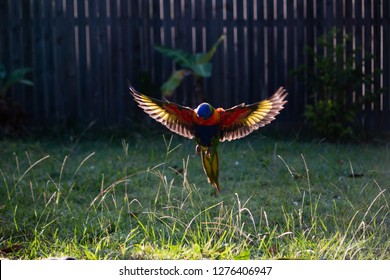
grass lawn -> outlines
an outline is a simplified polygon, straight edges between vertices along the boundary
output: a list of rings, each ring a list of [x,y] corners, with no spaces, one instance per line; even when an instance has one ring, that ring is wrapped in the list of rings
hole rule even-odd
[[[200,158],[195,156],[195,143],[176,136],[149,135],[145,140],[140,133],[125,138],[117,137],[67,137],[60,140],[0,140],[0,254],[2,258],[21,259],[35,259],[70,256],[80,259],[321,259],[390,259],[390,224],[389,207],[390,165],[390,145],[383,144],[345,145],[275,139],[259,134],[233,142],[221,143],[219,147],[221,195],[216,196],[202,169]]]

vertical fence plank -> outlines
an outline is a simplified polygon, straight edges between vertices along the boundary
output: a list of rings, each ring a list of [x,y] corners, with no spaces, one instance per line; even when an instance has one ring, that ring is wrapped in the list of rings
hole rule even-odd
[[[324,35],[325,31],[325,26],[324,28],[326,18],[325,15],[325,11],[324,7],[325,7],[326,0],[317,0],[316,3],[316,11],[315,26],[315,30],[314,47],[318,55],[324,55],[324,50],[323,48],[318,46],[318,38]]]
[[[236,57],[236,49],[234,33],[234,6],[232,0],[226,0],[224,10],[226,11],[222,14],[225,24],[223,30],[225,37],[223,44],[223,59],[225,67],[224,66],[223,85],[223,93],[221,89],[215,97],[217,101],[217,98],[222,99],[220,96],[223,96],[224,102],[218,101],[220,106],[234,106],[233,102],[234,98],[235,90],[234,86],[237,84],[238,78],[237,74]],[[216,65],[213,61],[213,67]],[[226,99],[230,100],[226,102]]]
[[[172,48],[175,48],[174,43],[174,34],[172,34],[172,30],[171,9],[170,2],[165,0],[166,1],[162,0],[163,1],[163,5],[162,9],[163,13],[163,42],[162,42],[164,46]],[[169,78],[171,73],[172,73],[173,68],[171,59],[164,57],[163,58],[163,81],[165,81]]]
[[[23,13],[24,29],[30,38],[25,41],[30,41],[33,34],[34,40],[28,44],[25,43],[25,47],[35,50],[32,52],[27,52],[32,57],[28,60],[34,60],[33,64],[40,69],[34,68],[34,80],[38,82],[42,86],[38,86],[39,91],[35,91],[31,96],[32,100],[29,102],[36,108],[42,108],[39,114],[41,118],[45,119],[49,118],[56,113],[52,108],[52,104],[56,97],[52,90],[54,87],[54,78],[52,74],[54,73],[53,50],[53,35],[52,28],[53,24],[52,5],[48,5],[51,3],[34,1],[33,9],[34,9],[32,16],[35,22],[33,30],[29,32],[27,26],[31,24],[31,20],[25,20],[30,17],[31,8],[27,3],[29,2],[25,0],[23,7],[24,12]]]
[[[354,9],[353,8],[353,4],[352,0],[346,0],[345,3],[345,9],[344,20],[345,18],[344,27],[345,33],[348,37],[352,35],[353,36],[353,13]],[[345,52],[347,57],[350,57],[354,55],[353,37],[350,40],[346,42]],[[354,89],[350,89],[353,91],[349,93],[348,92],[349,97],[346,101],[346,103],[349,107],[354,101],[355,103],[355,93]]]
[[[314,11],[313,1],[307,1],[306,7],[306,18],[305,22],[306,30],[306,38],[305,45],[311,46],[314,47],[315,26]],[[307,54],[306,59],[306,65],[310,68],[308,69],[313,69],[314,65],[314,60],[312,56]]]
[[[306,42],[305,38],[304,17],[304,8],[303,1],[296,1],[295,10],[296,8],[295,14],[296,18],[295,22],[296,38],[295,44],[297,49],[295,54],[296,56],[296,63],[297,67],[305,64],[307,56],[305,50]],[[302,117],[304,111],[304,107],[307,102],[307,93],[303,84],[299,82],[296,88],[295,94],[291,97],[293,105],[299,116]]]
[[[154,47],[162,44],[161,31],[162,22],[160,16],[160,0],[153,0],[152,5],[153,5],[152,10],[151,20],[153,21],[151,28],[153,35],[152,39],[151,60],[152,65],[151,74],[151,81],[149,81],[149,95],[151,91],[152,92],[160,92],[160,87],[163,83],[162,76],[162,55],[156,51]],[[148,79],[150,78],[145,78]]]
[[[200,1],[192,0],[193,1],[188,1],[187,0],[186,5],[191,5],[191,11],[192,11],[191,15],[189,15],[192,20],[193,23],[193,27],[195,31],[195,34],[192,34],[193,40],[194,40],[194,44],[192,46],[192,50],[195,52],[206,52],[206,49],[202,46],[204,46],[203,41],[203,31],[205,18],[204,1]]]
[[[34,19],[34,23],[32,26],[32,44],[31,48],[33,60],[34,68],[33,66],[34,91],[34,95],[27,98],[26,102],[29,102],[30,107],[28,112],[32,114],[43,115],[47,117],[52,114],[56,115],[56,111],[50,108],[52,98],[46,89],[45,84],[47,81],[44,76],[45,70],[45,47],[47,44],[43,31],[45,25],[44,10],[41,1],[33,1],[32,9],[33,11],[32,15]],[[58,112],[56,117],[59,117]],[[56,93],[54,93],[56,99]]]
[[[99,7],[98,0],[93,0],[88,2],[88,12],[90,24],[89,27],[89,41],[90,63],[90,68],[89,83],[91,88],[90,105],[90,112],[91,118],[95,119],[97,116],[96,107],[98,110],[102,115],[104,114],[102,102],[102,96],[104,93],[103,82],[100,69],[102,69],[102,46],[101,37],[99,31]]]
[[[255,22],[254,16],[257,12],[255,9],[255,4],[257,5],[256,0],[248,0],[247,3],[246,15],[247,27],[247,65],[243,67],[247,68],[248,90],[248,95],[247,102],[255,102],[259,98],[260,94],[260,90],[256,85],[258,77],[257,76],[258,70],[258,66],[256,62],[257,58],[257,18]]]
[[[11,20],[9,16],[9,1],[0,1],[0,33],[2,37],[0,41],[0,58],[1,63],[5,65],[6,69],[7,68],[12,64],[9,62],[9,51],[8,53],[9,47],[9,35],[11,27]]]
[[[223,52],[220,48],[215,54],[212,63],[212,78],[208,78],[209,86],[208,96],[209,100],[208,101],[219,106],[226,106],[230,98],[226,89],[223,81],[226,76],[226,72],[224,68]],[[207,24],[209,27],[206,37],[207,49],[210,49],[216,41],[223,33],[223,20],[224,6],[225,0],[213,0],[211,1],[206,1],[207,8],[206,9],[206,14]]]
[[[145,78],[141,74],[141,61],[140,24],[141,24],[139,12],[139,1],[122,0],[121,16],[123,21],[121,21],[122,29],[121,36],[123,41],[124,49],[124,68],[126,81],[141,91],[146,93],[146,94],[154,96],[154,92],[150,90],[150,88],[146,86]],[[136,107],[135,103],[130,101],[127,88],[123,97],[123,101],[125,105],[124,110],[128,113],[121,117],[124,118],[130,115],[134,117],[137,113],[137,118],[140,112]]]
[[[266,33],[266,37],[265,52],[266,56],[265,58],[266,62],[265,69],[265,78],[266,92],[270,92],[272,88],[275,88],[274,79],[275,74],[274,70],[275,68],[271,66],[275,63],[275,57],[274,32],[274,11],[273,0],[268,0],[266,3]]]
[[[244,17],[244,6],[243,8],[244,1],[235,1],[234,13],[235,19],[234,33],[235,47],[237,51],[235,53],[235,64],[237,76],[236,77],[237,81],[234,81],[235,86],[235,90],[233,96],[232,102],[235,104],[242,102],[242,100],[248,100],[249,95],[248,64],[249,63],[247,55],[248,50],[247,45],[248,42],[246,37],[247,33],[246,20]]]
[[[267,70],[266,59],[266,38],[267,34],[266,32],[267,28],[267,24],[265,14],[266,13],[264,1],[258,0],[256,9],[257,17],[257,21],[256,28],[257,26],[256,35],[257,40],[256,43],[256,47],[257,51],[256,62],[257,70],[255,74],[255,82],[254,84],[256,97],[257,101],[260,97],[269,96],[270,92],[269,93],[266,87],[266,74]]]
[[[290,72],[294,70],[297,66],[295,62],[296,55],[295,34],[295,20],[294,15],[295,11],[294,6],[294,1],[286,1],[286,9],[287,17],[286,21],[287,29],[286,27],[287,39],[286,37],[287,43],[287,71]],[[294,92],[296,91],[296,86],[298,82],[298,77],[291,75],[289,75],[287,80],[285,81],[285,85],[289,91]]]
[[[21,3],[18,1],[8,1],[8,4],[4,7],[8,9],[7,13],[9,13],[8,19],[9,21],[4,25],[8,27],[7,34],[6,45],[9,48],[4,59],[7,73],[21,67],[26,66],[23,63],[21,54],[25,52],[25,50],[23,47],[22,37],[22,33],[23,27],[21,23],[21,16],[19,7]],[[24,90],[19,86],[15,86],[14,88],[9,90],[8,95],[9,98],[13,98],[17,102],[26,102],[26,98],[21,91],[21,95],[17,92]],[[27,113],[31,113],[32,108],[27,108],[29,109]],[[3,63],[3,57],[0,62]]]
[[[55,0],[54,6],[55,20],[53,26],[53,32],[54,38],[53,48],[54,72],[53,72],[55,88],[53,93],[55,97],[52,103],[53,111],[53,115],[57,120],[64,121],[64,111],[66,111],[61,108],[67,108],[66,100],[70,100],[62,90],[67,88],[65,79],[66,73],[66,54],[66,46],[64,46],[65,42],[65,31],[66,29],[64,17],[65,17],[64,12],[63,2],[59,0]],[[36,13],[34,11],[34,23],[40,25],[37,21]],[[37,10],[40,8],[38,6]]]
[[[76,74],[77,68],[78,66],[76,62],[76,53],[75,30],[75,9],[73,0],[67,0],[65,6],[66,4],[66,12],[64,20],[65,28],[64,32],[65,48],[68,50],[66,60],[65,67],[67,70],[67,74],[65,78],[65,83],[67,86],[67,91],[63,93],[68,96],[66,104],[67,117],[64,113],[64,118],[70,121],[72,124],[77,123],[77,120],[80,119],[82,108],[81,100],[77,84],[79,79],[77,79]]]
[[[102,86],[100,98],[100,106],[102,114],[103,120],[109,120],[110,117],[109,112],[109,106],[111,95],[111,76],[109,73],[111,62],[110,52],[109,37],[108,39],[110,27],[108,24],[110,21],[107,8],[107,0],[100,0],[97,6],[98,10],[98,34],[101,48],[99,54],[100,56],[101,68],[99,71],[99,79],[101,79],[101,86]]]
[[[294,1],[286,1],[286,30],[287,36],[286,40],[287,56],[286,60],[288,75],[285,81],[284,85],[289,93],[289,99],[294,97],[298,92],[296,87],[301,79],[292,73],[297,67],[296,60],[297,55],[296,54],[297,50],[296,45],[296,40],[295,13],[295,8]],[[296,122],[296,119],[300,119],[301,112],[297,112],[296,109],[297,107],[293,105],[285,106],[288,116],[284,115],[289,119]]]
[[[122,15],[122,27],[123,27],[121,36],[123,40],[124,48],[125,76],[127,81],[134,86],[141,90],[145,90],[140,84],[137,80],[137,76],[134,69],[139,69],[140,65],[139,59],[140,55],[139,35],[138,8],[138,1],[134,1],[122,0],[122,7],[121,11]],[[149,91],[147,94],[151,94]],[[134,109],[134,103],[132,103]]]
[[[10,28],[9,37],[10,38],[9,43],[10,50],[13,50],[11,53],[11,51],[7,54],[10,56],[10,64],[15,67],[20,67],[22,62],[21,63],[21,58],[20,54],[23,53],[21,38],[20,33],[21,35],[21,27],[20,18],[21,18],[19,6],[20,6],[20,1],[9,1],[9,17],[10,21],[8,23]]]
[[[32,68],[34,65],[33,60],[33,56],[31,51],[32,47],[32,40],[31,17],[30,13],[31,9],[31,4],[27,1],[23,1],[19,3],[20,7],[20,17],[19,21],[20,27],[20,40],[21,44],[20,49],[23,53],[19,53],[20,59],[20,66]],[[26,120],[29,121],[31,115],[35,113],[40,106],[36,106],[41,102],[34,93],[34,88],[32,87],[17,85],[13,93],[12,97],[22,104],[26,103],[31,105],[34,104],[34,106],[30,106],[29,108],[25,109],[27,116]],[[32,78],[34,73],[29,73],[27,77],[30,79]],[[37,111],[42,115],[45,113],[41,111]],[[16,50],[11,49],[11,53]]]
[[[372,75],[372,59],[369,54],[372,54],[371,41],[371,15],[372,9],[371,4],[371,0],[364,0],[363,25],[364,30],[363,35],[364,40],[363,41],[363,49],[364,69],[365,75],[370,76]],[[371,113],[372,109],[370,104],[366,102],[363,106],[364,110],[363,114],[364,117],[363,122],[365,126],[370,125],[371,121]],[[367,84],[363,84],[363,89],[362,96],[366,98],[371,90],[371,85]]]
[[[382,32],[383,36],[382,43],[382,52],[383,56],[382,58],[383,82],[382,80],[383,90],[384,90],[382,94],[383,104],[382,115],[383,113],[383,129],[390,130],[390,122],[388,121],[390,118],[390,58],[390,54],[388,50],[390,45],[390,1],[383,0],[383,7]]]
[[[363,6],[362,0],[355,0],[355,5],[354,9],[355,17],[355,30],[354,34],[355,56],[356,65],[361,65],[363,62],[363,58],[362,54],[364,51],[362,41],[363,43],[363,29],[362,22],[363,24],[362,11],[362,4]],[[363,87],[359,86],[355,88],[355,100],[358,100],[362,95],[362,88]]]
[[[192,7],[190,0],[174,0],[174,22],[176,33],[175,43],[176,47],[184,50],[192,54],[197,51],[193,49],[193,31],[196,32],[193,28],[193,22],[191,21]],[[194,106],[200,101],[196,101],[196,94],[193,89],[194,89],[194,81],[190,79],[185,79],[182,84],[180,88],[180,95],[177,100],[181,103],[190,106]]]
[[[140,19],[142,23],[140,27],[141,27],[141,34],[140,32],[141,37],[140,39],[142,52],[141,59],[141,68],[142,72],[148,72],[149,74],[149,69],[151,68],[150,57],[151,52],[152,54],[152,47],[150,43],[150,31],[151,31],[149,27],[151,23],[150,21],[149,14],[149,1],[140,1]]]
[[[372,90],[374,94],[380,95],[381,81],[381,72],[380,74],[381,62],[379,61],[383,60],[381,50],[381,46],[383,39],[381,36],[381,12],[383,11],[383,7],[381,1],[373,1],[373,6],[374,12],[373,10],[372,27],[372,39],[374,56],[373,59],[373,72],[374,84]],[[374,102],[374,110],[375,114],[373,124],[377,126],[377,130],[381,130],[384,121],[382,117],[382,113],[381,108],[382,108],[381,101],[381,97],[379,102]]]
[[[31,17],[30,13],[31,9],[31,4],[27,1],[23,1],[21,4],[21,16],[20,20],[21,26],[21,40],[22,44],[21,49],[22,47],[23,53],[19,55],[21,56],[21,66],[26,67],[33,67],[33,57],[31,51],[32,45],[31,22]],[[21,86],[18,91],[20,91],[19,96],[25,100],[30,99],[29,95],[33,95],[33,88],[31,87]],[[33,75],[29,73],[29,78]],[[46,32],[44,36],[47,36]]]
[[[80,105],[79,118],[85,120],[89,119],[87,108],[89,107],[88,91],[89,89],[87,83],[87,74],[88,68],[87,61],[87,44],[86,31],[88,24],[88,22],[85,16],[86,12],[85,1],[77,1],[77,18],[75,19],[76,23],[77,48],[76,53],[77,72],[78,86],[77,90],[79,95]]]
[[[286,48],[284,34],[284,27],[285,23],[284,18],[284,0],[279,0],[276,2],[276,11],[274,12],[276,16],[275,20],[276,22],[276,30],[277,28],[276,35],[277,36],[276,43],[276,57],[275,61],[276,65],[272,65],[271,67],[276,69],[275,70],[276,75],[275,80],[274,87],[271,87],[268,94],[272,92],[278,88],[283,85],[286,78],[285,73],[285,59],[286,61],[285,52]]]
[[[118,7],[118,2],[115,0],[113,1],[108,1],[107,6],[109,10],[109,13],[107,13],[108,19],[108,32],[109,30],[108,39],[108,55],[110,59],[109,68],[108,68],[110,80],[108,94],[108,101],[109,103],[108,108],[109,122],[117,122],[119,119],[118,115],[123,110],[123,106],[118,102],[120,94],[119,95],[118,85],[120,73],[121,65],[121,52],[120,48],[121,42],[118,36],[118,17],[117,13]],[[121,78],[123,82],[123,77],[121,77]]]

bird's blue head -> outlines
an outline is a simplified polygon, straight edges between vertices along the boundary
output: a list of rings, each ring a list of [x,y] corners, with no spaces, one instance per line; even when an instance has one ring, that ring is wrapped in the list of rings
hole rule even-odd
[[[195,111],[199,117],[200,117],[204,119],[208,119],[213,115],[214,109],[210,104],[206,103],[201,103],[196,109]]]

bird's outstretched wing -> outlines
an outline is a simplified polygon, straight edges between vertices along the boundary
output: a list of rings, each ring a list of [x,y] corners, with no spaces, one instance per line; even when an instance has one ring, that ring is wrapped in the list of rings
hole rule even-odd
[[[139,107],[143,109],[148,115],[165,126],[172,131],[180,135],[191,139],[194,138],[193,112],[191,108],[183,106],[167,101],[163,101],[152,98],[145,95],[136,91],[133,87],[129,85],[129,89],[136,102],[137,102]]]
[[[221,126],[220,130],[221,132],[220,141],[229,141],[241,138],[274,120],[276,115],[284,108],[283,105],[288,101],[284,99],[288,93],[281,86],[270,98],[250,105],[241,104],[229,109],[223,110],[220,112],[221,116]]]

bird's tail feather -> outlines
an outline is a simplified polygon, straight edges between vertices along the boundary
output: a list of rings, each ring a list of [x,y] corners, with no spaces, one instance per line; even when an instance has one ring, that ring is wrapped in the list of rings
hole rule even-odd
[[[215,187],[218,193],[220,190],[220,186],[218,181],[219,171],[219,166],[218,155],[216,151],[212,151],[204,150],[202,148],[201,154],[202,162],[204,170],[208,178],[209,183]]]

